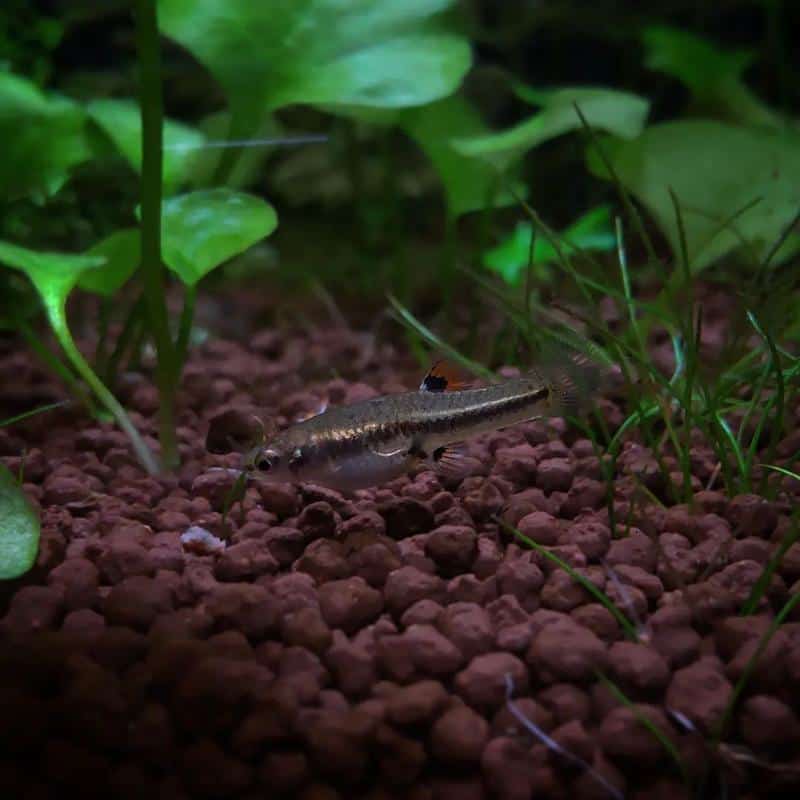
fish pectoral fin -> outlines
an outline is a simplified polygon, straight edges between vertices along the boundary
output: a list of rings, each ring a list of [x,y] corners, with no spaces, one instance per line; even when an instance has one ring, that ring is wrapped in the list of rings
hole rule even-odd
[[[465,445],[457,444],[438,448],[432,453],[432,459],[436,472],[443,477],[455,480],[460,480],[478,471],[482,463],[476,458],[470,455]]]
[[[461,368],[446,360],[442,359],[433,364],[421,382],[419,390],[429,392],[439,392],[461,390],[474,385],[475,380]]]

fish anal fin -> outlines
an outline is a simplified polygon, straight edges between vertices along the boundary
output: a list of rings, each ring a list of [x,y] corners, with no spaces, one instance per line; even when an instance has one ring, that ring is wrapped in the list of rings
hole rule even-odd
[[[420,385],[420,391],[438,392],[462,390],[474,385],[475,381],[468,373],[457,365],[445,359],[440,359],[431,366]]]

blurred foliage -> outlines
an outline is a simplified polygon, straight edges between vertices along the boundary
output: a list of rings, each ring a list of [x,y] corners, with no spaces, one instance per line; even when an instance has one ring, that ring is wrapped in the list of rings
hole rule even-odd
[[[520,284],[529,263],[533,268],[534,284],[550,284],[556,274],[550,267],[559,260],[559,254],[553,242],[543,237],[534,238],[534,225],[530,222],[519,222],[512,233],[504,240],[484,254],[483,263],[490,270],[498,274],[510,285]],[[568,253],[600,251],[607,252],[615,249],[616,241],[609,206],[604,205],[589,211],[560,233],[561,244]]]
[[[616,176],[648,210],[669,241],[677,261],[681,253],[681,230],[671,192],[675,195],[682,219],[689,265],[694,270],[701,270],[735,248],[740,249],[753,266],[757,266],[800,209],[800,136],[796,133],[735,126],[710,120],[688,120],[651,126],[636,140],[605,140],[602,146]],[[596,150],[590,150],[589,164],[598,175],[612,179]]]

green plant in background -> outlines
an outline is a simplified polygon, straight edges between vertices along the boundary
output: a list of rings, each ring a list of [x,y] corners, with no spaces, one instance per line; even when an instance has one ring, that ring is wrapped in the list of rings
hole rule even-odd
[[[497,273],[510,285],[519,285],[526,272],[526,267],[530,264],[534,271],[537,285],[551,283],[554,274],[552,265],[560,258],[552,242],[542,237],[534,238],[534,225],[530,222],[519,222],[510,236],[483,255],[483,264],[489,271]],[[610,206],[605,205],[588,211],[560,234],[564,249],[569,253],[600,251],[613,251],[617,244],[612,221]]]
[[[716,46],[700,36],[668,26],[649,26],[642,32],[642,40],[645,50],[644,65],[649,69],[661,72],[680,81],[689,89],[691,97],[689,111],[699,115],[705,115],[733,122],[779,128],[786,128],[787,120],[766,105],[744,82],[744,72],[754,63],[756,53],[743,49],[730,51]]]
[[[554,138],[581,129],[583,122],[574,107],[578,104],[590,125],[599,130],[610,132],[624,139],[634,139],[643,130],[649,110],[649,101],[631,93],[602,88],[566,87],[555,89],[535,89],[515,84],[515,91],[523,100],[541,108],[539,112],[529,119],[505,131],[476,136],[454,136],[454,148],[464,156],[483,158],[500,170],[505,170],[539,145]]]
[[[800,205],[800,133],[736,126],[710,120],[688,120],[662,123],[649,127],[635,139],[603,139],[602,147],[614,174],[590,145],[588,160],[590,169],[601,178],[616,179],[646,208],[669,242],[676,260],[680,257],[680,233],[671,192],[675,195],[682,214],[688,261],[693,271],[700,271],[735,249],[740,251],[754,268],[759,264],[796,215]],[[790,237],[772,259],[774,266],[798,250],[798,237]]]
[[[142,227],[116,231],[81,255],[35,250],[0,241],[0,264],[25,273],[40,296],[47,318],[71,367],[53,359],[11,302],[4,306],[6,316],[79,396],[84,396],[76,379],[77,374],[130,438],[141,463],[153,474],[161,468],[119,403],[76,346],[67,321],[67,299],[75,287],[110,299],[135,275],[140,274],[150,315],[149,331],[159,345],[160,433],[163,463],[173,467],[177,460],[173,416],[175,394],[188,342],[197,283],[205,274],[274,231],[278,218],[270,205],[260,198],[226,189],[197,191],[180,195],[174,194],[190,177],[195,147],[202,145],[205,136],[187,126],[169,121],[162,128],[157,32],[151,3],[141,3],[139,35],[144,122],[136,102],[129,100],[94,100],[85,108],[65,98],[47,96],[21,77],[0,73],[0,123],[13,156],[0,172],[0,187],[7,199],[31,194],[43,201],[69,181],[71,169],[93,157],[103,158],[111,143],[134,169],[143,172]],[[175,343],[171,337],[161,274],[161,260],[186,286],[186,300]],[[169,149],[162,159],[162,136]],[[98,140],[98,129],[109,141]]]
[[[472,63],[468,40],[450,30],[443,15],[454,5],[454,0],[355,0],[344,6],[333,0],[301,0],[291,3],[253,3],[243,0],[222,3],[217,0],[158,0],[161,30],[187,48],[211,71],[226,92],[230,105],[230,128],[227,136],[234,140],[250,137],[257,131],[267,115],[293,104],[313,104],[335,112],[353,107],[394,109],[422,105],[449,95],[458,86]],[[221,158],[216,178],[224,182],[236,160],[233,149]]]

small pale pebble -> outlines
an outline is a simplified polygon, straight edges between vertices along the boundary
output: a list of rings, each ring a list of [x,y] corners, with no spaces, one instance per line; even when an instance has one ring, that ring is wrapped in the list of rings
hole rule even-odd
[[[197,526],[192,526],[181,535],[181,542],[185,550],[200,555],[208,555],[221,552],[226,548],[225,542],[214,535],[204,528]]]

